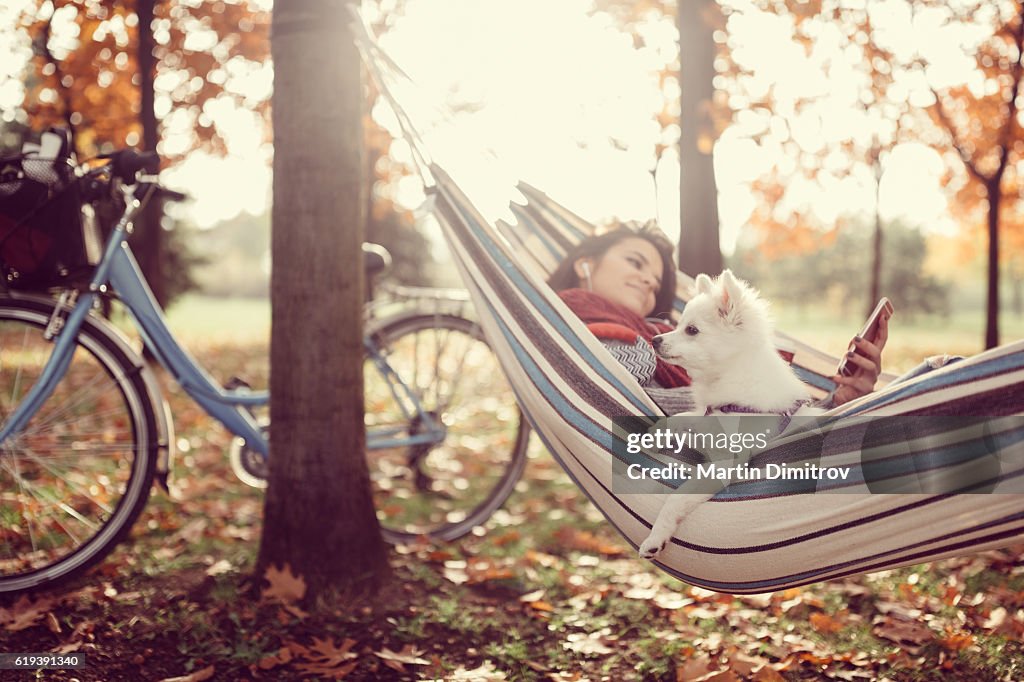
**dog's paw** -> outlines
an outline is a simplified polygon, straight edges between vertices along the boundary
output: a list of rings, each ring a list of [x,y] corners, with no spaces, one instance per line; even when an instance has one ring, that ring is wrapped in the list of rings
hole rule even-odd
[[[657,538],[652,535],[647,537],[639,548],[639,555],[645,559],[653,559],[659,555],[664,549],[667,544],[668,539]]]

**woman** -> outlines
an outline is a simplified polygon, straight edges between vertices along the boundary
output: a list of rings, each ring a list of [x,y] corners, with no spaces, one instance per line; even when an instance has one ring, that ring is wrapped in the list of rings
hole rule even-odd
[[[672,327],[667,321],[675,297],[676,279],[672,245],[661,231],[649,224],[636,230],[626,226],[585,240],[569,252],[549,279],[549,284],[611,352],[636,378],[661,407],[670,414],[691,410],[693,405],[685,370],[665,362],[656,356],[650,343],[655,335],[669,331]],[[823,407],[837,406],[871,392],[881,371],[881,352],[887,340],[887,321],[882,317],[875,339],[854,338],[847,362],[856,368],[851,376],[831,376],[838,387]]]

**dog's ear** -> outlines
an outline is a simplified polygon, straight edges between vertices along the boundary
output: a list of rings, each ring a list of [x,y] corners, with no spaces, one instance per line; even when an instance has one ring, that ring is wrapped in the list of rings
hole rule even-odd
[[[713,286],[712,281],[708,275],[702,273],[697,275],[695,282],[696,288],[698,293],[709,294],[711,293]]]
[[[719,313],[721,317],[730,323],[738,326],[740,323],[738,312],[738,306],[743,293],[742,287],[729,269],[725,269],[718,278],[718,282],[721,286],[722,291],[719,303]]]

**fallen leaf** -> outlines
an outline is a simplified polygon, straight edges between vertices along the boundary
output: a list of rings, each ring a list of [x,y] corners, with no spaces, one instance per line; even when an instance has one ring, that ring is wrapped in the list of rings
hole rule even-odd
[[[916,621],[903,619],[897,617],[885,616],[873,627],[872,632],[877,636],[894,642],[911,654],[915,654],[920,650],[921,646],[934,640],[937,636],[930,628]]]
[[[519,531],[513,529],[501,534],[491,536],[490,540],[496,546],[500,547],[519,541],[521,538]]]
[[[489,682],[494,681],[506,680],[507,678],[504,673],[496,669],[491,661],[487,660],[477,668],[470,670],[461,667],[451,672],[447,673],[443,679],[437,677],[429,682],[478,682],[485,680]]]
[[[838,632],[843,629],[844,624],[830,615],[818,612],[812,612],[809,617],[810,624],[817,632],[825,634],[830,634]]]
[[[730,670],[732,670],[745,677],[751,676],[754,672],[763,668],[769,663],[768,659],[758,656],[749,656],[739,652],[735,652],[727,657]]]
[[[301,600],[306,594],[306,585],[303,578],[292,573],[289,565],[285,564],[280,570],[274,566],[267,567],[264,577],[270,585],[261,591],[262,599],[270,601],[278,601],[286,603]]]
[[[189,544],[193,544],[199,541],[203,536],[208,525],[208,521],[202,518],[198,518],[189,523],[179,530],[169,541],[173,542],[181,540]]]
[[[317,659],[317,661],[326,665],[336,665],[357,658],[358,654],[351,652],[352,647],[356,644],[356,640],[351,638],[346,638],[343,642],[340,647],[335,645],[333,639],[329,638],[325,639],[314,638],[314,644],[307,650],[306,657],[311,659]]]
[[[529,603],[538,601],[545,595],[545,590],[541,589],[523,595],[519,597],[519,601],[525,603]]]
[[[426,653],[410,644],[405,646],[400,652],[394,652],[385,647],[379,652],[374,652],[374,655],[382,659],[387,666],[399,672],[405,672],[404,665],[429,665],[430,661],[422,658],[421,654]]]
[[[769,666],[765,666],[752,676],[752,682],[785,682],[785,678],[772,668]]]
[[[676,678],[677,682],[686,682],[705,675],[710,671],[711,661],[709,657],[703,653],[699,655],[689,658],[682,664],[677,665],[676,670]]]
[[[741,677],[731,670],[725,670],[713,671],[699,678],[697,678],[692,682],[742,682]]]
[[[614,650],[606,646],[601,641],[601,633],[589,633],[591,634],[577,633],[573,633],[567,636],[568,641],[563,643],[563,648],[585,655],[605,655],[613,653]]]
[[[44,618],[49,612],[54,603],[51,599],[41,599],[37,601],[31,601],[27,596],[23,595],[14,602],[10,609],[0,607],[0,626],[9,631],[19,631],[31,627]]]
[[[952,651],[960,651],[968,648],[973,645],[975,639],[973,635],[969,633],[962,632],[960,633],[953,633],[944,638],[940,639],[940,642],[945,649]]]
[[[263,670],[269,670],[280,665],[285,664],[291,661],[293,657],[291,650],[286,646],[280,649],[277,654],[272,654],[265,656],[258,661],[257,667]]]
[[[986,621],[982,623],[982,627],[988,630],[998,630],[1006,621],[1008,613],[1006,608],[1000,606],[991,611]]]
[[[213,677],[215,669],[212,665],[188,675],[163,679],[159,682],[202,682]]]
[[[620,556],[626,553],[625,549],[621,546],[608,543],[588,531],[582,531],[570,526],[564,526],[556,532],[555,537],[562,545],[571,549],[600,553],[606,556]]]
[[[231,571],[233,567],[231,563],[225,559],[221,559],[212,565],[205,571],[208,576],[217,576]]]
[[[358,664],[358,661],[354,661],[336,668],[329,667],[325,667],[310,663],[300,663],[295,666],[301,672],[313,675],[330,677],[331,679],[338,680],[342,679],[352,672]]]
[[[82,641],[75,641],[73,642],[66,643],[52,649],[51,650],[52,653],[63,654],[71,653],[79,651],[82,646]]]
[[[348,638],[339,646],[335,645],[333,639],[326,639],[314,638],[314,644],[308,648],[291,642],[288,647],[292,652],[308,660],[296,663],[295,668],[304,673],[328,676],[334,679],[341,679],[348,675],[358,664],[358,654],[351,652],[351,648],[356,644],[356,640]]]
[[[469,581],[469,577],[463,569],[445,567],[442,572],[444,578],[457,585],[463,584]]]

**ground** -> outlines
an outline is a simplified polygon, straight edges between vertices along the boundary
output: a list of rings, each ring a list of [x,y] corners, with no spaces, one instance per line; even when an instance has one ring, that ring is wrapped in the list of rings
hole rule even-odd
[[[0,670],[0,680],[276,680],[291,679],[402,680],[406,679],[519,680],[831,680],[1024,680],[1024,546],[759,596],[733,597],[686,586],[639,560],[536,442],[518,491],[484,528],[459,542],[396,548],[390,554],[395,578],[380,596],[362,601],[340,595],[313,606],[299,606],[303,582],[285,566],[259,578],[251,575],[259,542],[262,494],[235,481],[226,462],[228,435],[168,385],[180,450],[174,477],[177,499],[156,490],[129,540],[87,576],[47,593],[0,604],[0,650],[11,652],[79,652],[87,655],[87,669],[31,673]],[[237,373],[260,382],[265,346],[236,342],[193,349],[223,379]]]

